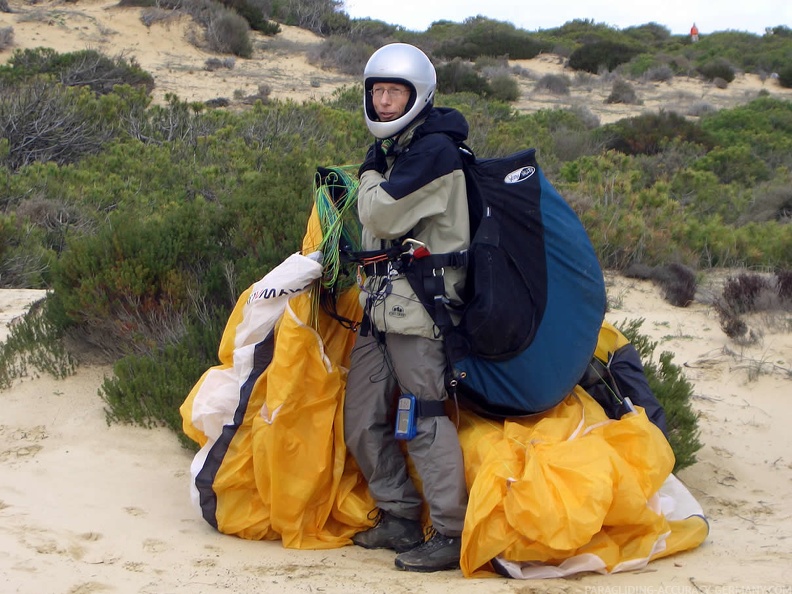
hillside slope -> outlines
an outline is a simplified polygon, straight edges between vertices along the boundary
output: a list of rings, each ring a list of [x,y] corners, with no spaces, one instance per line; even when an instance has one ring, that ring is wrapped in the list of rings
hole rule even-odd
[[[205,62],[210,58],[229,58],[200,49],[190,40],[201,39],[202,31],[186,16],[174,15],[146,26],[140,18],[146,9],[120,6],[112,0],[83,0],[67,3],[57,0],[31,4],[18,0],[9,0],[12,13],[0,13],[0,28],[13,27],[14,45],[0,52],[0,63],[5,63],[16,49],[45,46],[63,52],[92,48],[112,56],[121,55],[135,59],[155,80],[154,100],[161,103],[167,93],[174,93],[184,100],[205,101],[222,97],[239,104],[242,98],[257,94],[261,85],[269,86],[271,98],[296,101],[315,100],[330,96],[337,88],[357,82],[357,78],[313,66],[308,59],[309,52],[322,42],[322,38],[302,29],[281,25],[282,32],[271,38],[252,32],[254,52],[250,59],[233,58],[233,67],[209,71]],[[718,109],[745,103],[757,97],[763,89],[778,97],[792,100],[792,89],[784,89],[773,79],[762,81],[757,75],[741,74],[724,90],[696,78],[676,77],[670,82],[631,81],[641,103],[636,105],[604,103],[612,90],[614,75],[579,75],[565,67],[565,60],[558,55],[546,54],[531,60],[519,60],[510,62],[521,73],[518,79],[522,95],[514,107],[525,112],[558,107],[578,107],[590,111],[603,124],[639,114],[646,110],[666,109],[689,115],[703,111],[708,107]],[[567,75],[572,83],[569,96],[536,91],[536,81],[546,74]]]

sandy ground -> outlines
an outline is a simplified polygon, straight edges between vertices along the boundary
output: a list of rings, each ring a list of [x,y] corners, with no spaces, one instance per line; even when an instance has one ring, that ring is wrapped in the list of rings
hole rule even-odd
[[[792,593],[792,415],[792,335],[789,318],[759,317],[753,322],[764,338],[752,347],[739,347],[724,335],[712,310],[701,302],[683,310],[665,303],[652,282],[610,278],[611,322],[644,317],[642,331],[659,342],[659,350],[670,350],[695,387],[694,405],[700,416],[702,448],[698,463],[679,474],[707,512],[712,533],[699,549],[651,563],[645,571],[613,576],[590,575],[555,581],[464,580],[458,571],[427,575],[404,574],[393,569],[392,553],[347,547],[329,551],[288,551],[277,542],[249,542],[216,533],[191,509],[188,491],[190,452],[182,449],[171,432],[107,424],[98,390],[111,368],[83,366],[66,381],[40,377],[22,379],[0,395],[0,591],[31,594],[218,592],[425,593],[493,594],[510,592],[587,593]],[[0,13],[0,28],[13,26],[16,48],[46,46],[61,51],[93,48],[134,58],[156,78],[155,101],[172,91],[184,99],[199,100],[255,93],[264,82],[273,88],[272,97],[301,101],[320,98],[355,79],[312,67],[305,61],[305,52],[321,40],[308,32],[288,27],[274,39],[256,38],[253,59],[237,59],[234,69],[209,72],[203,67],[211,55],[188,43],[190,24],[185,18],[146,27],[140,20],[141,8],[121,8],[107,1],[29,4],[11,0],[12,14]],[[672,104],[681,110],[703,101],[719,108],[749,101],[763,88],[776,95],[792,99],[792,92],[755,76],[741,75],[724,91],[690,78],[636,85],[643,106],[608,106],[601,102],[610,91],[610,82],[596,77],[573,85],[571,96],[551,96],[533,91],[535,80],[545,73],[567,73],[556,55],[515,63],[534,74],[521,79],[523,95],[516,107],[527,111],[563,105],[585,105],[604,122]],[[7,336],[7,323],[18,317],[41,292],[0,290],[0,341]],[[0,64],[11,56],[11,49],[0,53]]]
[[[22,379],[0,394],[0,581],[4,592],[39,594],[218,592],[426,593],[437,594],[448,592],[491,594],[511,592],[587,593],[634,592],[791,594],[792,540],[792,432],[792,337],[788,318],[761,316],[751,322],[764,336],[755,346],[739,347],[724,335],[712,310],[701,302],[681,310],[666,303],[653,283],[609,276],[608,291],[614,308],[607,318],[614,323],[644,317],[642,331],[660,344],[656,352],[669,350],[695,388],[693,404],[700,417],[702,448],[697,463],[679,475],[703,507],[712,529],[705,543],[695,550],[651,563],[644,571],[607,576],[587,575],[563,580],[513,581],[504,579],[468,580],[458,570],[436,574],[405,574],[394,569],[392,553],[348,547],[325,551],[286,550],[277,542],[250,542],[216,532],[193,511],[188,492],[190,453],[180,447],[171,432],[107,424],[97,391],[110,368],[83,366],[66,381],[42,377]],[[0,293],[0,313],[4,325],[41,294],[3,289]]]
[[[146,26],[141,19],[144,9],[118,6],[116,2],[105,0],[82,0],[67,4],[60,0],[31,3],[9,0],[13,13],[0,13],[0,28],[13,27],[14,46],[0,52],[0,63],[6,62],[14,50],[44,46],[63,52],[90,49],[134,59],[155,78],[154,101],[162,102],[167,93],[174,93],[184,100],[205,101],[222,97],[238,103],[241,98],[256,94],[263,83],[271,88],[270,98],[299,101],[330,97],[337,88],[357,82],[359,78],[324,70],[307,62],[307,53],[323,41],[320,37],[300,28],[281,26],[283,32],[273,37],[252,33],[254,53],[250,59],[236,58],[232,69],[206,70],[208,58],[225,58],[200,49],[189,40],[202,36],[188,17],[171,17]],[[703,104],[717,109],[747,102],[755,98],[763,88],[775,96],[792,100],[792,89],[783,89],[775,79],[761,80],[758,76],[741,74],[724,90],[694,78],[676,77],[668,83],[631,81],[641,105],[608,104],[604,102],[612,91],[613,77],[580,76],[565,68],[563,57],[549,54],[530,60],[511,61],[511,66],[518,67],[522,74],[518,78],[521,94],[514,107],[524,112],[561,107],[587,108],[602,124],[664,107],[686,115],[698,112]],[[572,90],[569,95],[557,95],[537,90],[536,81],[548,73],[569,76]]]

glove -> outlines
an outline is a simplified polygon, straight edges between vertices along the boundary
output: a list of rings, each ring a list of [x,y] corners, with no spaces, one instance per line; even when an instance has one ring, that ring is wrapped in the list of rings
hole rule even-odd
[[[358,170],[358,179],[365,171],[374,170],[383,175],[387,169],[387,163],[384,152],[382,149],[382,141],[377,139],[369,148],[365,159]]]

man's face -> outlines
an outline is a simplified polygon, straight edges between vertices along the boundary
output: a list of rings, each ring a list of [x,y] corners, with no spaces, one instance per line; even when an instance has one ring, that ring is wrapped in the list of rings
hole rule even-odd
[[[372,99],[374,109],[380,121],[386,122],[394,120],[400,117],[404,114],[406,106],[410,98],[410,89],[405,85],[397,83],[375,83],[372,88]]]

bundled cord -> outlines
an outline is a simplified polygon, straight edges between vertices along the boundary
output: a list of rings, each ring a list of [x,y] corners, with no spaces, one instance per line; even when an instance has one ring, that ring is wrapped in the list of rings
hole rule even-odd
[[[324,267],[320,285],[312,289],[313,302],[343,325],[352,329],[356,328],[357,323],[338,314],[335,305],[337,297],[356,283],[356,264],[345,262],[341,253],[361,251],[361,226],[357,213],[357,201],[359,182],[355,176],[356,166],[339,166],[327,168],[318,168],[315,183],[315,204],[322,235],[322,239],[318,249],[322,252]],[[315,328],[318,322],[315,315],[312,324]]]

